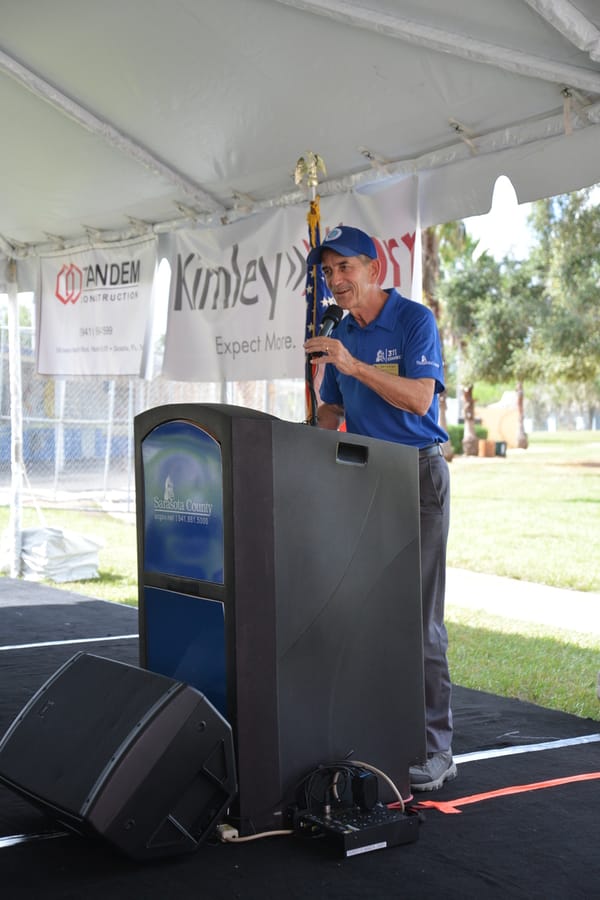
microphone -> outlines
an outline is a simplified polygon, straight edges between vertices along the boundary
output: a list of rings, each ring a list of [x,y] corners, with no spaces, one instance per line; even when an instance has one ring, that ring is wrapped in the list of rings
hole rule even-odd
[[[327,308],[324,313],[319,331],[317,336],[322,337],[328,337],[333,331],[342,318],[344,313],[344,311],[338,306],[334,304],[330,304]],[[311,359],[323,356],[323,352],[319,352],[311,354]]]

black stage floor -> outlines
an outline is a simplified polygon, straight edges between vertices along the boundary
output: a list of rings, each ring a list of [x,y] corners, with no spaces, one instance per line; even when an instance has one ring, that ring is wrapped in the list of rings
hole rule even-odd
[[[457,686],[454,693],[455,734],[454,749],[460,776],[437,793],[420,796],[422,821],[417,842],[342,859],[325,840],[280,836],[232,845],[206,839],[193,853],[139,864],[118,852],[107,841],[62,834],[57,826],[15,793],[0,786],[0,884],[3,899],[40,898],[47,900],[125,900],[201,897],[210,900],[352,900],[356,898],[532,898],[600,898],[600,722],[572,716]],[[65,662],[80,650],[131,664],[138,664],[137,611],[121,605],[83,598],[67,591],[0,578],[0,736],[34,693]]]

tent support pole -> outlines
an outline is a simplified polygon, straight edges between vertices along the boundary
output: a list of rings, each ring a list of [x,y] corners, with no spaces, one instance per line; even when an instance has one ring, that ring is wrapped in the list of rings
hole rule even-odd
[[[107,496],[112,446],[112,439],[114,423],[115,380],[114,379],[109,382],[108,389],[108,406],[107,433],[105,451],[104,469],[103,490],[103,496],[105,500]]]
[[[9,520],[10,577],[19,577],[21,573],[22,520],[23,447],[21,354],[16,260],[8,259],[6,263],[8,307],[10,407],[11,431],[11,494]]]

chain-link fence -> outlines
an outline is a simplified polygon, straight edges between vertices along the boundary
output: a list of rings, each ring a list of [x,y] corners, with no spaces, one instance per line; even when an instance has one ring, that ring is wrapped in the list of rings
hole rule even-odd
[[[304,383],[297,379],[262,382],[210,383],[199,384],[168,381],[159,376],[150,380],[121,377],[109,379],[95,376],[58,378],[42,376],[36,373],[33,331],[32,327],[20,327],[22,387],[23,456],[24,466],[22,496],[23,506],[57,505],[66,508],[118,508],[126,513],[135,511],[133,416],[146,409],[171,403],[229,403],[264,411],[289,421],[302,421],[304,417]],[[11,429],[8,332],[3,325],[0,329],[0,502],[5,505],[10,502],[11,476]]]

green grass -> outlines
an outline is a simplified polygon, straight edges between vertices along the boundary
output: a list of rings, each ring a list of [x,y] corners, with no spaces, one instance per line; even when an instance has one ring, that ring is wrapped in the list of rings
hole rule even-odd
[[[506,458],[455,457],[451,464],[452,498],[451,528],[448,549],[448,564],[454,567],[581,591],[600,591],[600,431],[557,435],[534,435],[527,450],[508,450]]]
[[[450,566],[578,591],[600,592],[600,433],[533,434],[528,450],[509,450],[506,458],[456,457],[451,464],[452,498],[452,519],[447,559]],[[456,604],[448,606],[446,618],[449,636],[449,659],[453,681],[463,686],[523,700],[596,720],[600,718],[600,703],[596,694],[596,682],[600,668],[600,637],[500,617],[461,608]]]
[[[600,703],[596,694],[596,683],[600,666],[600,638],[594,637],[582,642],[581,635],[544,627],[514,622],[482,613],[468,614],[463,610],[450,609],[446,620],[449,637],[449,663],[453,681],[461,686],[514,698],[596,720],[600,719]]]
[[[22,528],[46,526],[70,531],[99,542],[102,546],[98,554],[99,578],[54,585],[87,596],[134,605],[138,603],[136,529],[133,515],[127,520],[110,516],[100,510],[80,512],[75,510],[53,509],[43,509],[43,524],[33,509],[24,508],[22,518]],[[7,507],[1,507],[0,512],[0,531],[8,526],[9,512]]]
[[[449,566],[587,592],[600,592],[600,433],[533,434],[528,450],[509,450],[506,458],[457,457],[451,462],[452,519],[448,553]],[[596,719],[600,719],[600,705],[594,687],[600,666],[600,638],[463,609],[456,605],[447,607],[447,622],[450,641],[449,659],[454,683]],[[127,522],[100,512],[43,510],[47,524],[101,540],[104,546],[99,553],[100,579],[63,584],[64,588],[84,595],[137,605],[136,530],[132,515]],[[40,524],[33,510],[24,510],[23,527]],[[0,508],[0,530],[8,524],[8,508]]]

